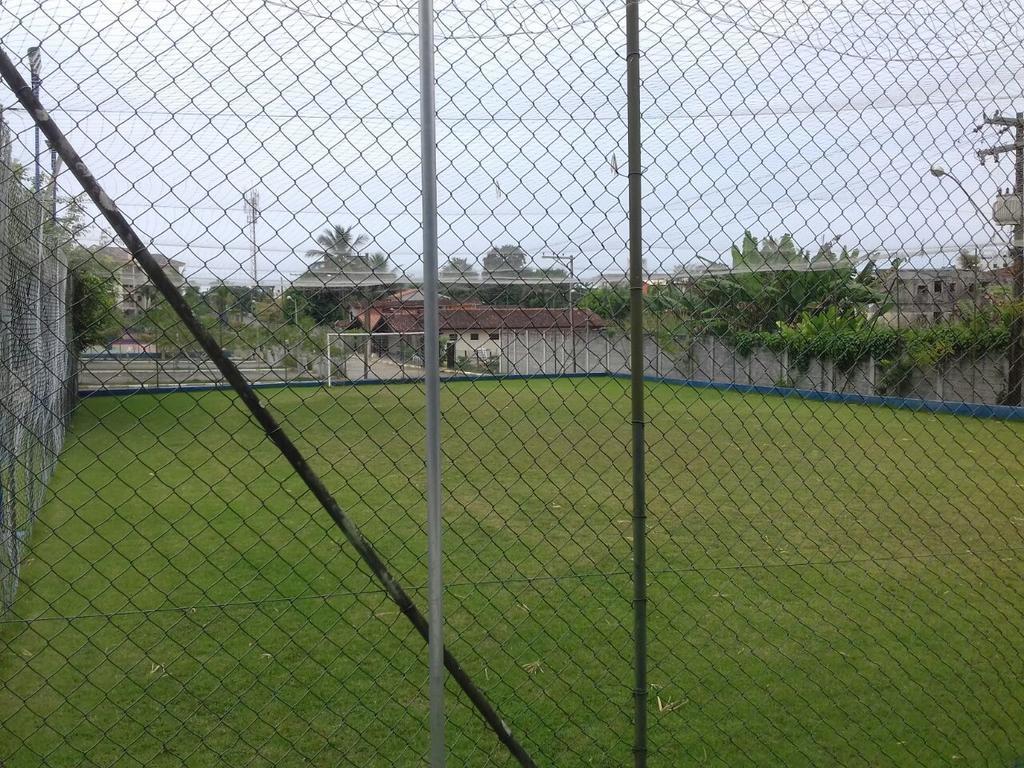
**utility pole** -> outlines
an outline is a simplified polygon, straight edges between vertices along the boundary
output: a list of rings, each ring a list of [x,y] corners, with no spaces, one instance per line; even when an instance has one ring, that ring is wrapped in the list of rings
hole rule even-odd
[[[250,249],[253,279],[254,283],[254,297],[259,288],[258,269],[257,259],[258,251],[256,228],[260,213],[259,191],[255,188],[243,195],[246,213],[246,222],[250,243]]]
[[[1013,315],[1010,332],[1010,351],[1006,390],[1002,405],[1021,406],[1022,386],[1024,379],[1024,318],[1020,311],[1020,305],[1024,297],[1024,113],[1018,111],[1013,118],[996,115],[984,118],[983,125],[999,126],[1003,131],[1012,130],[1014,134],[1013,144],[1006,144],[980,150],[976,153],[982,162],[989,156],[998,157],[1003,154],[1013,152],[1015,161],[1014,190],[1016,220],[1014,224],[1010,251],[1012,260],[1013,296],[1016,307]]]

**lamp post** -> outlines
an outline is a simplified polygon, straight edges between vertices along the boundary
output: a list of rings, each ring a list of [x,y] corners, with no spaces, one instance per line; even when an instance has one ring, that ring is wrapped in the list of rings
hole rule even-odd
[[[1015,315],[1010,330],[1011,345],[1009,358],[1010,362],[1006,389],[1002,404],[1007,405],[1020,405],[1022,385],[1024,378],[1024,318]],[[1014,269],[1013,295],[1016,302],[1020,302],[1024,294],[1024,216],[1019,207],[1010,248]],[[1016,166],[1014,194],[1019,200],[1024,192],[1024,147],[1021,141],[1024,130],[1022,116],[1018,114],[1017,142],[1009,147],[1016,151],[1018,159]],[[936,178],[948,177],[962,190],[975,209],[987,222],[991,220],[974,200],[961,181],[947,172],[943,167],[935,165],[931,167],[930,172]]]
[[[985,221],[989,221],[989,217],[974,199],[961,181],[956,177],[951,174],[944,168],[934,164],[930,169],[931,175],[937,178],[947,178],[953,181],[959,187],[976,211]]]
[[[292,302],[293,312],[293,324],[297,326],[299,325],[299,315],[297,298],[293,295],[287,295],[288,300]]]
[[[569,255],[561,254],[552,254],[544,256],[545,259],[567,266],[569,275],[569,281],[568,298],[571,341],[572,372],[577,374],[577,358],[576,343],[575,316],[573,296],[575,281],[575,272],[574,268],[575,254],[570,251]],[[566,367],[563,364],[563,373]]]

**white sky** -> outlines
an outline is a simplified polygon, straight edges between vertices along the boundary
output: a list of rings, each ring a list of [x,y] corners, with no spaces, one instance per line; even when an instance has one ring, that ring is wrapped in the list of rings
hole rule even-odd
[[[39,41],[44,49],[45,102],[111,194],[160,252],[186,261],[188,273],[242,281],[251,271],[241,194],[255,185],[264,208],[258,230],[260,280],[299,273],[313,234],[329,222],[357,226],[409,276],[420,274],[418,65],[415,4],[405,0],[230,0],[226,2],[98,0],[80,11],[68,0],[10,1],[0,11],[2,44],[17,56]],[[1005,0],[846,2],[649,1],[641,3],[647,265],[651,270],[724,255],[746,228],[759,235],[789,232],[808,249],[838,234],[851,247],[933,253],[936,265],[949,263],[960,245],[991,242],[996,235],[954,184],[930,177],[928,167],[939,162],[962,180],[980,204],[1009,180],[1010,162],[980,167],[973,151],[1008,137],[972,131],[984,111],[1024,109],[1021,15]],[[490,245],[519,241],[530,253],[575,250],[588,271],[624,269],[626,252],[624,0],[436,0],[441,255],[480,258]],[[32,133],[25,114],[4,112],[22,142],[19,158],[29,160]]]

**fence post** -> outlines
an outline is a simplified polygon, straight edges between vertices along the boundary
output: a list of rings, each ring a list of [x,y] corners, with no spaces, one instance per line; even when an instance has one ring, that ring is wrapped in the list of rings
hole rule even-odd
[[[628,191],[631,381],[633,475],[632,480],[634,655],[634,733],[633,752],[635,768],[645,768],[647,764],[647,608],[646,553],[645,462],[645,412],[643,308],[642,171],[639,46],[640,28],[638,0],[626,0]]]
[[[439,286],[438,263],[437,216],[436,129],[433,14],[433,0],[419,0],[420,117],[421,147],[424,329],[427,342],[425,346],[426,444],[426,517],[428,560],[428,661],[429,697],[429,748],[431,768],[442,768],[445,764],[444,655],[442,597],[443,587],[441,534],[442,529],[440,414]],[[368,379],[370,335],[368,335],[365,367]]]

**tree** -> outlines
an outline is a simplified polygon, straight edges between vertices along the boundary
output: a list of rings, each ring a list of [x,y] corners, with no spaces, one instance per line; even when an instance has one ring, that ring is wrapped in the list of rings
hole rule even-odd
[[[460,257],[452,257],[441,267],[440,272],[445,275],[451,276],[474,277],[477,273],[475,267],[468,258]]]
[[[837,256],[833,241],[819,247],[814,256],[796,247],[790,235],[784,235],[780,240],[767,236],[760,243],[747,231],[740,246],[731,249],[733,272],[698,278],[678,302],[678,313],[698,330],[710,330],[717,333],[772,330],[780,323],[792,324],[806,314],[812,316],[832,310],[844,317],[864,314],[868,306],[882,302],[877,272],[872,261],[858,273],[855,267],[860,253],[842,248]]]
[[[71,289],[71,343],[78,351],[94,345],[107,343],[122,325],[116,299],[113,280],[88,266],[87,262],[79,261],[70,268]]]
[[[629,316],[630,300],[628,287],[624,286],[595,288],[587,291],[577,303],[577,307],[590,310],[609,322],[624,323]]]
[[[372,271],[388,271],[390,268],[390,262],[386,254],[382,252],[375,252],[373,253],[357,255],[356,259],[360,265]]]
[[[978,270],[981,265],[981,261],[980,257],[977,253],[973,253],[967,249],[961,249],[958,256],[959,267],[964,270]]]
[[[188,352],[199,349],[199,345],[194,338],[191,332],[161,294],[146,310],[142,318],[141,324],[153,335],[158,353],[164,357],[177,357],[183,352]]]
[[[527,265],[528,259],[527,253],[518,245],[503,245],[496,247],[492,247],[485,255],[483,261],[483,272],[488,273],[510,272],[520,275],[528,273]]]
[[[347,322],[350,318],[349,306],[353,301],[362,300],[373,300],[360,298],[372,295],[367,291],[350,291],[344,294],[337,291],[325,290],[305,291],[305,312],[314,319],[317,324],[328,324],[340,322]]]
[[[303,291],[290,286],[281,296],[281,302],[282,308],[288,320],[296,325],[302,318],[310,315],[310,303],[308,295]]]
[[[70,334],[69,345],[79,351],[90,346],[106,344],[123,331],[123,317],[117,306],[116,280],[109,268],[97,259],[94,248],[81,245],[80,238],[88,229],[91,223],[84,206],[85,194],[49,197],[57,192],[51,174],[44,171],[41,176],[45,213],[42,223],[43,240],[48,249],[52,249],[67,266],[70,291],[70,303],[67,308],[70,322]],[[7,206],[13,209],[29,204],[35,197],[27,178],[27,169],[23,164],[15,162],[12,169],[14,176],[20,183],[19,188],[12,191],[16,198],[7,201]],[[52,205],[57,216],[48,215]]]
[[[344,227],[336,225],[329,225],[318,235],[314,239],[318,247],[307,250],[307,257],[322,260],[336,269],[343,270],[357,259],[357,249],[369,241],[364,234],[356,235],[353,227]]]
[[[217,316],[219,323],[227,325],[228,310],[230,306],[233,306],[234,301],[228,286],[224,284],[220,284],[208,288],[203,295],[203,301],[205,305],[211,312]]]

